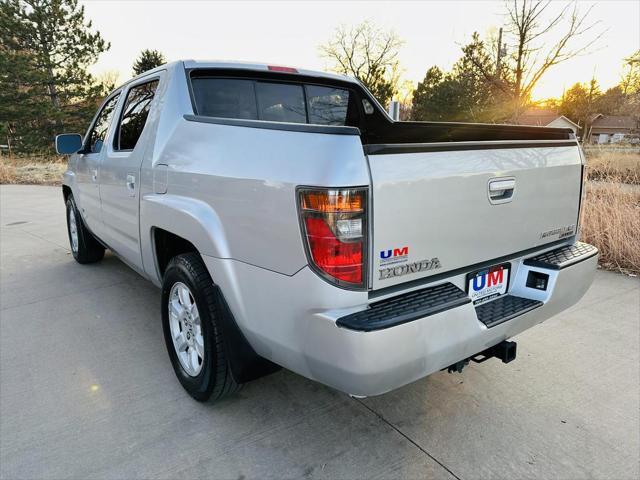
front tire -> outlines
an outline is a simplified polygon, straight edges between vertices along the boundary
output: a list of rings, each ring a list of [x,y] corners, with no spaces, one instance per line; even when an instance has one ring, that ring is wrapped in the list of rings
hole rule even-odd
[[[105,249],[95,238],[89,231],[84,224],[75,203],[73,196],[71,194],[66,201],[66,214],[69,240],[72,254],[75,260],[81,264],[94,263],[99,261],[104,257]]]
[[[177,255],[169,262],[163,278],[162,295],[162,321],[166,345],[173,368],[181,384],[192,397],[199,401],[216,401],[238,390],[240,386],[234,380],[226,354],[222,331],[220,327],[220,313],[217,291],[211,278],[199,255],[195,253]]]

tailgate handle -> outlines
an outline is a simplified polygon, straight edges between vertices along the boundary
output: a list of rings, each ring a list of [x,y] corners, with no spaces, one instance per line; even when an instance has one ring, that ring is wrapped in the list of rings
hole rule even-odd
[[[488,186],[489,201],[493,204],[498,204],[510,202],[513,197],[516,183],[515,178],[503,178],[490,179]]]

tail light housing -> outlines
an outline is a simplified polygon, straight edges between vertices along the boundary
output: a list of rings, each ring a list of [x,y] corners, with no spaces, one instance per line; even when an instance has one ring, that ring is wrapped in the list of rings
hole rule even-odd
[[[340,287],[354,289],[365,289],[367,285],[368,236],[367,215],[368,190],[364,187],[356,188],[299,188],[297,193],[303,239],[309,263],[313,270],[326,280]]]

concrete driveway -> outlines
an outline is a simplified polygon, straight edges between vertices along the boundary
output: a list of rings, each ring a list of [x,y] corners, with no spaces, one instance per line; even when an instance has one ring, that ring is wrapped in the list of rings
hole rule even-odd
[[[0,395],[0,477],[7,478],[459,478],[463,479],[512,478],[639,478],[640,344],[640,279],[599,271],[594,285],[579,305],[518,337],[518,360],[506,366],[494,359],[480,365],[472,365],[461,374],[439,373],[381,397],[357,400],[284,370],[249,384],[234,398],[213,406],[201,405],[189,398],[175,378],[164,345],[159,316],[159,291],[108,254],[102,263],[89,266],[76,265],[69,253],[61,192],[53,187],[1,186]]]

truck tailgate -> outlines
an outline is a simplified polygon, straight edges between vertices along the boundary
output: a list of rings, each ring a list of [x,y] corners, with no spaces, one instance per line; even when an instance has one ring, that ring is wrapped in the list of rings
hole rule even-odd
[[[406,145],[368,148],[368,160],[372,177],[373,217],[372,288],[378,289],[485,262],[575,235],[581,190],[582,164],[579,148],[575,142],[540,143],[486,142],[475,147],[427,146],[423,148]]]

